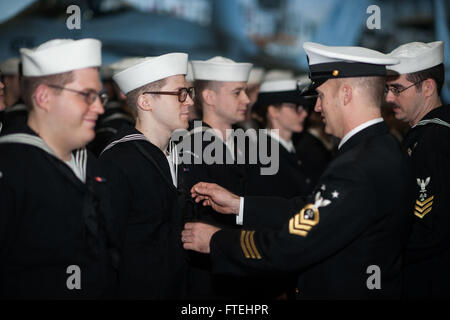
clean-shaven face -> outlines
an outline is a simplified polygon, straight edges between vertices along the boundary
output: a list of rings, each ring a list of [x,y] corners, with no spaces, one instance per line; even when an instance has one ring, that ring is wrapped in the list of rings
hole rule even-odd
[[[220,87],[216,93],[216,114],[230,124],[234,124],[241,121],[245,120],[246,116],[247,108],[250,101],[246,93],[246,89],[247,87],[246,82],[222,82]]]
[[[177,95],[158,95],[152,98],[152,114],[156,121],[170,132],[172,132],[177,129],[185,129],[188,127],[189,113],[189,108],[193,106],[193,100],[188,94],[184,102],[180,102]],[[175,75],[166,78],[165,84],[159,91],[163,91],[178,92],[180,89],[188,87],[184,75]]]
[[[324,83],[317,88],[316,89],[318,95],[316,103],[314,110],[320,113],[323,121],[325,125],[325,132],[333,135],[339,138],[343,138],[343,131],[342,112],[339,103],[338,96],[339,90],[339,86],[336,79],[329,79]]]
[[[99,97],[91,104],[88,104],[85,98],[82,94],[67,90],[58,90],[59,94],[52,89],[50,90],[51,100],[51,109],[48,114],[51,119],[51,123],[56,134],[59,135],[59,140],[64,141],[72,150],[83,147],[95,138],[95,126],[99,115],[105,112]],[[63,88],[85,92],[92,91],[98,93],[101,91],[102,87],[99,77],[99,73],[97,68],[85,68],[73,71],[74,79],[71,83],[66,84]]]

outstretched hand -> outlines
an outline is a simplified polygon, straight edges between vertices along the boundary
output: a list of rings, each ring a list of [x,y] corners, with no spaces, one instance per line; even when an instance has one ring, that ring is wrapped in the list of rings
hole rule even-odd
[[[211,206],[215,211],[226,214],[238,214],[239,210],[240,198],[226,189],[216,184],[210,183],[201,182],[194,185],[191,189],[191,194],[197,204],[202,200],[204,206]]]

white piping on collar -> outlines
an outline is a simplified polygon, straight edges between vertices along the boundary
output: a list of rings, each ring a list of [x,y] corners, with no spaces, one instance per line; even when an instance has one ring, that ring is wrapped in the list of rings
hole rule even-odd
[[[42,138],[33,135],[21,133],[11,134],[0,137],[0,143],[20,143],[37,147],[51,155],[59,159],[55,152],[48,146]],[[72,158],[68,161],[63,161],[84,184],[86,180],[87,150],[84,148],[78,149],[75,153],[75,157],[71,154]]]

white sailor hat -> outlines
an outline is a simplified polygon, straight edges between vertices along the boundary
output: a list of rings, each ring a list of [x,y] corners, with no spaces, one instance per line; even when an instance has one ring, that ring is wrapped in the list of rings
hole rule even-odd
[[[101,67],[102,78],[105,79],[112,79],[113,75],[130,67],[144,60],[146,58],[144,57],[125,57],[115,62]]]
[[[147,58],[151,58],[149,57],[125,57],[109,65],[112,71],[113,75],[122,71],[141,62],[142,62]]]
[[[113,76],[113,80],[117,83],[119,87],[124,94],[148,84],[174,75],[185,75],[187,71],[188,54],[184,53],[170,53],[155,57],[148,57],[138,61],[138,63],[131,66],[124,70],[117,73]]]
[[[101,41],[94,39],[83,39],[79,40],[67,39],[55,39],[46,42],[33,49],[21,48],[20,50],[22,62],[23,76],[43,76],[67,72],[74,70],[92,67],[101,67]]]
[[[106,65],[102,65],[100,68],[101,78],[104,80],[108,80],[112,79],[113,74],[113,70],[111,69],[110,64]]]
[[[17,75],[19,74],[19,70],[20,58],[16,57],[15,57],[2,61],[0,64],[0,71],[1,71],[3,75]]]
[[[192,64],[193,72],[195,80],[208,80],[213,81],[236,82],[247,82],[248,80],[250,71],[252,67],[252,63],[238,63],[230,59],[218,56],[205,61],[201,61],[195,60],[191,62]]]
[[[283,80],[276,80],[266,81],[261,84],[257,100],[252,109],[257,112],[261,108],[270,104],[285,103],[293,103],[299,105],[303,105],[306,109],[312,106],[315,102],[316,95],[312,96],[306,96],[302,95],[302,91],[309,86],[311,82],[300,82],[295,79],[287,79]]]
[[[262,83],[265,75],[265,69],[260,67],[253,67],[250,72],[247,84],[258,84]]]
[[[428,69],[442,63],[444,59],[444,50],[443,41],[436,41],[428,43],[417,42],[413,42],[402,45],[392,51],[388,56],[399,59],[401,63],[387,67],[389,73],[405,74],[412,73]]]
[[[193,82],[195,80],[193,72],[192,65],[191,61],[188,61],[187,70],[186,78],[185,76],[187,82]]]
[[[381,76],[386,76],[386,65],[392,65],[397,64],[400,60],[377,51],[361,47],[351,46],[327,46],[316,43],[309,42],[305,42],[303,46],[307,54],[309,67],[309,75],[312,82],[310,89],[316,88],[329,79],[339,78],[354,77]]]
[[[294,72],[290,70],[272,69],[268,71],[267,71],[264,77],[264,81],[280,80],[289,79],[293,79],[294,77]]]

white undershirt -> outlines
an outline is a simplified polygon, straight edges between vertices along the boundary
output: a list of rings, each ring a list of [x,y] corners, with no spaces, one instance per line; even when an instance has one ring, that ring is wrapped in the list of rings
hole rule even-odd
[[[234,159],[234,135],[230,133],[226,138],[226,140],[224,142],[226,146],[229,150],[231,154],[233,161]]]
[[[67,161],[65,161],[63,162],[69,166],[69,167],[78,178],[80,180],[84,183],[86,182],[86,177],[83,175],[82,170],[77,164],[75,160],[75,158],[73,154],[71,154],[71,160]]]
[[[178,155],[176,146],[173,143],[167,156],[166,154],[166,158],[169,164],[169,166],[172,178],[173,183],[176,188],[177,186],[177,179],[178,159]]]

